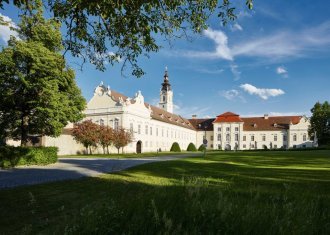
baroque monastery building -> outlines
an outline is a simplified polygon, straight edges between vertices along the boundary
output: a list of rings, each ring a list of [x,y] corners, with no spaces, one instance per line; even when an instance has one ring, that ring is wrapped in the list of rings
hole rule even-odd
[[[266,148],[270,149],[287,148],[299,148],[312,147],[313,143],[308,136],[309,119],[304,116],[283,116],[269,117],[267,114],[262,117],[241,117],[236,113],[226,112],[214,118],[208,119],[198,119],[194,115],[192,119],[187,119],[173,113],[173,92],[169,80],[168,74],[166,69],[160,92],[160,99],[158,107],[145,103],[141,91],[138,91],[133,98],[131,98],[112,90],[101,83],[94,91],[94,95],[87,105],[85,120],[89,119],[100,125],[107,125],[113,128],[122,127],[133,133],[133,142],[124,148],[124,152],[144,152],[169,151],[174,141],[177,142],[184,151],[190,143],[194,143],[197,148],[203,143],[203,138],[207,140],[207,149],[238,150],[261,149]],[[58,146],[60,155],[83,153],[85,149],[82,145],[76,142],[70,134],[73,124],[69,124],[63,131],[62,135],[56,138],[48,137],[43,137],[42,143],[46,146]],[[113,147],[112,152],[118,152]],[[97,150],[101,153],[101,149]]]

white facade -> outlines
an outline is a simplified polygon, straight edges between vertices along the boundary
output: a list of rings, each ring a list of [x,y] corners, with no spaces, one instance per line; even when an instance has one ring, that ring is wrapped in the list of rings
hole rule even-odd
[[[113,128],[122,127],[133,133],[133,142],[123,149],[124,152],[138,152],[140,148],[142,152],[169,151],[174,142],[178,142],[182,150],[186,149],[189,143],[193,143],[198,148],[203,142],[205,134],[208,142],[207,149],[238,150],[260,149],[295,148],[312,147],[313,143],[308,136],[308,130],[309,122],[308,118],[302,116],[282,117],[270,117],[240,118],[238,114],[228,113],[220,115],[216,118],[212,119],[185,119],[178,115],[173,114],[173,92],[169,83],[168,76],[166,70],[160,94],[160,98],[159,107],[152,106],[144,102],[144,98],[140,90],[131,98],[125,96],[101,84],[95,88],[94,95],[88,103],[85,112],[86,116],[85,120],[89,119],[100,125],[107,125]],[[42,142],[47,146],[57,146],[59,149],[59,155],[76,154],[80,154],[85,152],[84,147],[73,139],[69,130],[74,126],[70,124],[64,130],[62,135],[58,138],[44,137]],[[94,152],[102,153],[102,148],[94,149]],[[117,149],[111,147],[110,151],[116,153]]]

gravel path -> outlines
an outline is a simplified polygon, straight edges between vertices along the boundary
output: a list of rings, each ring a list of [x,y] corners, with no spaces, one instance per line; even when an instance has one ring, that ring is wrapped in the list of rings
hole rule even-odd
[[[105,173],[120,171],[134,166],[152,162],[173,160],[191,156],[192,154],[187,155],[173,155],[169,156],[153,157],[134,159],[116,159],[94,158],[59,158],[57,163],[45,166],[21,166],[11,169],[0,169],[0,189],[6,188],[10,188],[25,185],[30,185],[43,183],[47,182],[81,178],[82,177],[90,177]]]

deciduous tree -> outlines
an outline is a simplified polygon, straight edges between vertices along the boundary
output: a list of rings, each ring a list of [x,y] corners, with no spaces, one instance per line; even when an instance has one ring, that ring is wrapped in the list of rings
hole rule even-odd
[[[90,120],[87,120],[80,123],[75,124],[73,129],[72,130],[72,134],[75,140],[80,143],[83,144],[86,149],[87,153],[93,154],[92,153],[92,147],[96,147],[99,141],[99,125],[98,125],[94,123]]]
[[[314,136],[315,132],[319,145],[321,145],[330,144],[330,104],[326,101],[323,103],[317,102],[311,110],[312,114],[311,119],[310,118],[311,125],[309,131],[309,135]]]
[[[123,69],[127,63],[132,67],[132,74],[138,77],[142,76],[144,72],[139,66],[136,59],[142,54],[148,56],[150,52],[158,52],[161,46],[157,41],[156,37],[163,36],[166,40],[170,41],[174,38],[183,37],[187,37],[187,33],[200,33],[208,27],[207,21],[212,14],[217,14],[223,24],[236,18],[235,5],[240,3],[231,4],[233,0],[161,0],[157,1],[151,0],[114,1],[108,0],[83,0],[79,1],[73,0],[47,0],[48,6],[46,7],[53,12],[56,18],[65,23],[67,33],[63,41],[66,49],[72,52],[72,56],[81,57],[92,62],[98,69],[105,70],[105,61],[113,64],[123,59]],[[35,1],[17,0],[12,0],[13,4],[20,7],[25,3]],[[253,0],[243,0],[250,9],[252,8]],[[0,0],[0,7],[5,8],[4,3],[9,3],[9,0]]]
[[[59,135],[68,122],[75,122],[81,119],[83,116],[82,112],[85,107],[85,101],[81,94],[80,90],[76,84],[74,71],[66,66],[66,62],[61,54],[63,48],[61,38],[60,25],[57,20],[52,19],[48,20],[44,20],[42,1],[36,0],[21,6],[24,12],[21,16],[21,20],[17,30],[20,39],[12,38],[8,41],[8,46],[2,49],[0,53],[0,127],[3,132],[2,135],[16,139],[21,140],[21,145],[25,146],[28,142],[30,136],[40,135],[46,135],[55,137]]]
[[[118,128],[113,130],[113,144],[117,149],[119,155],[119,151],[121,147],[122,148],[126,146],[130,143],[132,142],[132,134],[128,131],[123,128]]]
[[[109,146],[113,144],[114,141],[113,130],[111,127],[107,126],[99,126],[98,135],[98,140],[100,145],[102,146],[104,154],[105,154],[105,149],[107,150],[107,154],[109,154]]]

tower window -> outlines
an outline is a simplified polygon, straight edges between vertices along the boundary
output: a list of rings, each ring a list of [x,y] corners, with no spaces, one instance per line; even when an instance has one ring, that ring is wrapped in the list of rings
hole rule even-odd
[[[163,102],[165,102],[165,96],[163,96]]]

